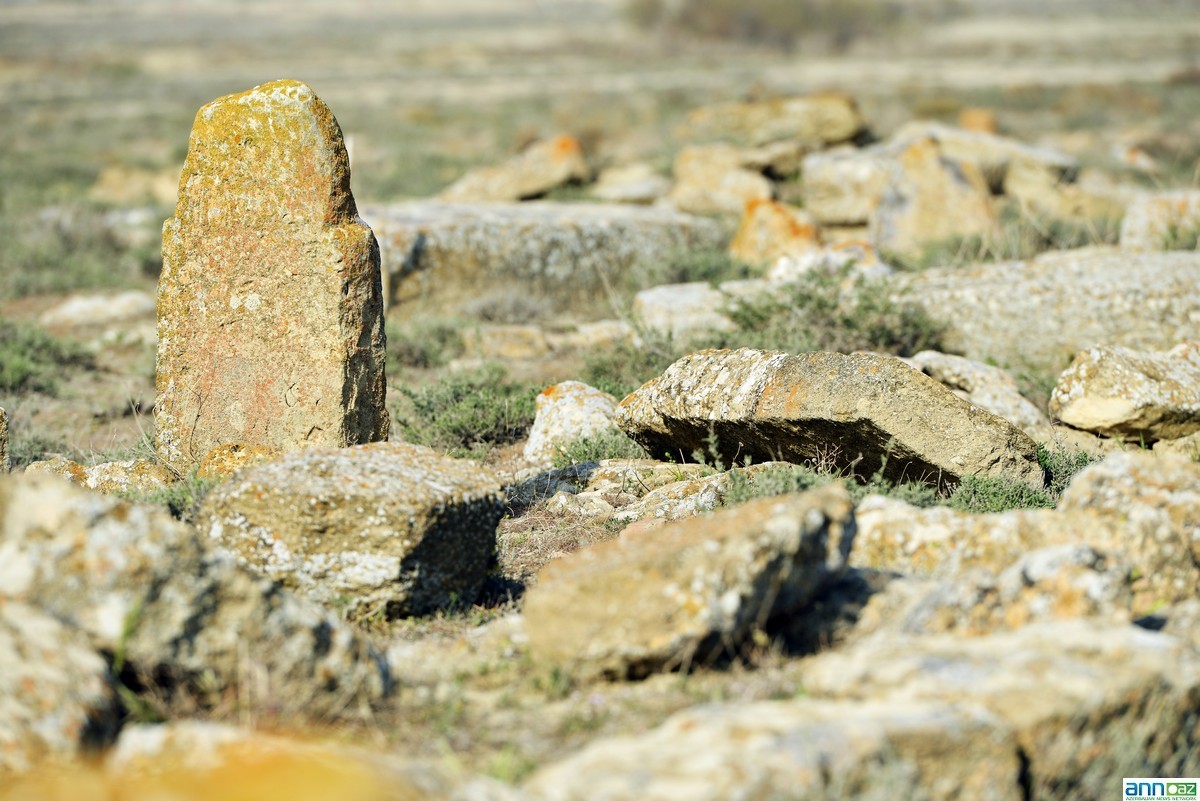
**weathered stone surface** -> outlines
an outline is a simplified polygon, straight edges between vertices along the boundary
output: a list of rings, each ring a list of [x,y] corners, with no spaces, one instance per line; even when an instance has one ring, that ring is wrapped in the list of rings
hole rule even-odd
[[[830,93],[756,102],[725,103],[695,109],[689,114],[684,132],[685,136],[697,140],[722,140],[753,147],[786,140],[799,142],[813,149],[850,140],[864,131],[865,123],[853,99],[844,95]]]
[[[289,450],[320,446],[339,446],[385,439],[389,425],[384,403],[384,340],[377,241],[359,217],[349,186],[349,165],[339,126],[328,108],[304,83],[279,81],[214,101],[198,111],[191,135],[175,215],[163,225],[163,269],[159,284],[156,432],[161,458],[182,473],[192,468],[215,446],[233,442]]]
[[[717,222],[661,208],[643,208],[618,204],[574,204],[539,202],[512,204],[448,204],[422,201],[363,209],[377,233],[382,248],[385,297],[400,309],[458,312],[464,304],[516,285],[529,297],[592,319],[610,310],[605,281],[616,282],[624,271],[661,261],[683,250],[724,248],[728,236]]]
[[[1197,237],[1200,233],[1200,190],[1187,189],[1139,194],[1129,204],[1122,220],[1119,240],[1122,247],[1142,251],[1153,251],[1197,248]]]
[[[105,326],[144,318],[153,319],[155,312],[155,298],[148,293],[136,290],[117,293],[74,295],[48,309],[39,316],[38,321],[44,327],[58,330]]]
[[[142,458],[115,462],[108,462],[86,467],[64,457],[56,457],[50,460],[36,461],[26,466],[25,473],[32,475],[52,475],[67,479],[85,488],[108,494],[132,492],[148,492],[167,488],[176,481],[176,476],[167,468],[151,460]]]
[[[0,596],[0,776],[25,773],[51,762],[65,762],[110,743],[115,736],[122,716],[106,662],[90,645],[86,636],[31,605]]]
[[[9,471],[11,466],[9,454],[9,428],[7,412],[0,406],[0,473],[5,473]]]
[[[766,273],[767,280],[772,283],[784,283],[795,282],[814,273],[821,274],[840,274],[843,270],[851,281],[862,279],[874,280],[886,278],[894,273],[893,269],[880,260],[874,248],[867,241],[850,239],[833,244],[780,258]]]
[[[233,551],[243,565],[326,603],[336,602],[351,607],[384,607],[391,616],[426,613],[457,602],[472,602],[480,590],[495,543],[495,527],[504,510],[498,481],[473,463],[445,457],[426,447],[396,443],[378,443],[345,449],[322,449],[293,454],[243,471],[205,497],[196,525],[203,535]]]
[[[838,651],[825,653],[808,662],[801,677],[807,691],[818,698],[857,699],[867,702],[925,702],[986,710],[1001,720],[1018,744],[1026,770],[1022,797],[1054,799],[1105,798],[1127,776],[1190,776],[1200,769],[1200,734],[1195,725],[1195,700],[1200,689],[1200,662],[1194,649],[1172,637],[1131,626],[1073,620],[1026,626],[1013,632],[975,638],[941,635],[917,637],[904,633],[870,637]]]
[[[1110,521],[1113,525],[1088,532],[1086,541],[1110,552],[1124,550],[1137,569],[1133,585],[1137,613],[1145,613],[1164,605],[1200,597],[1200,464],[1186,459],[1125,451],[1112,454],[1077,474],[1063,494],[1058,507],[1063,513],[1086,512]],[[1101,537],[1106,532],[1112,532],[1106,540]]]
[[[1038,441],[1050,441],[1053,436],[1050,420],[1038,407],[1022,396],[1014,380],[1005,370],[958,356],[932,351],[922,351],[904,361],[950,388],[957,395],[965,400],[1009,421]]]
[[[943,508],[917,509],[899,501],[874,496],[864,500],[857,509],[858,533],[851,559],[851,566],[900,572],[906,575],[949,578],[979,567],[999,573],[1030,551],[1045,547],[1086,545],[1109,558],[1126,560],[1133,566],[1131,585],[1133,615],[1144,615],[1159,607],[1196,597],[1200,583],[1200,464],[1165,456],[1117,452],[1077,474],[1055,510],[1030,510],[974,515]]]
[[[614,419],[617,400],[609,394],[577,381],[565,381],[547,388],[537,395],[536,414],[524,452],[525,459],[547,463],[565,446],[577,439],[616,430]]]
[[[738,297],[752,296],[767,290],[767,283],[758,280],[728,281],[717,287],[707,282],[696,282],[662,285],[640,291],[635,295],[630,311],[637,324],[646,329],[666,335],[679,342],[686,342],[691,338],[711,332],[732,330],[734,324],[726,312]]]
[[[904,147],[887,166],[888,183],[870,220],[871,241],[878,250],[901,254],[918,255],[925,246],[957,237],[992,237],[998,232],[997,217],[983,172],[971,162],[956,160],[947,154],[936,138],[921,138]]]
[[[197,477],[211,479],[224,479],[245,468],[277,458],[282,455],[279,451],[268,447],[252,445],[247,446],[234,443],[218,446],[208,453],[201,462],[197,472]]]
[[[779,459],[799,463],[812,459],[826,460],[839,470],[854,464],[859,475],[871,475],[881,469],[888,478],[953,484],[967,474],[1003,477],[1041,488],[1044,480],[1033,440],[1009,423],[962,400],[944,386],[893,358],[867,354],[810,353],[797,355],[742,349],[734,351],[705,350],[684,357],[623,401],[616,414],[619,427],[651,453],[704,451],[710,433],[716,436],[721,457],[729,464],[747,457],[757,460]]]
[[[708,516],[666,525],[648,536],[602,543],[550,563],[526,595],[524,611],[531,655],[538,663],[561,666],[583,675],[640,676],[666,668],[687,668],[741,642],[775,614],[801,614],[806,601],[843,569],[854,531],[852,505],[843,487],[829,487],[800,495],[763,499]]]
[[[741,215],[749,202],[772,199],[773,193],[771,182],[756,170],[747,168],[744,153],[729,145],[717,144],[713,145],[693,145],[682,148],[676,156],[673,169],[675,183],[668,197],[672,204],[681,211],[698,214],[718,214]]]
[[[651,204],[667,195],[671,188],[671,181],[660,173],[650,164],[640,162],[607,168],[600,173],[590,191],[593,196],[605,202],[620,203]]]
[[[730,246],[730,256],[750,264],[773,265],[782,257],[795,257],[820,247],[819,233],[810,215],[800,209],[767,200],[760,200],[747,203],[738,229]]]
[[[1163,352],[1140,352],[1120,347],[1094,347],[1079,353],[1070,366],[1059,378],[1050,400],[1050,412],[1060,421],[1075,428],[1139,443],[1178,438],[1200,431],[1200,340],[1190,340]]]
[[[243,703],[315,718],[354,714],[386,692],[390,681],[386,669],[368,643],[334,618],[235,565],[228,556],[206,550],[192,529],[169,518],[166,511],[76,489],[58,478],[14,476],[0,481],[0,596],[24,601],[85,632],[93,648],[109,653],[123,653],[127,667],[153,686],[167,685],[204,695],[236,692]]]
[[[1044,254],[1031,261],[1002,263],[968,268],[936,269],[897,277],[895,286],[905,299],[923,307],[937,321],[947,326],[942,339],[945,349],[975,360],[1016,368],[1061,371],[1078,351],[1098,345],[1118,345],[1143,350],[1164,349],[1195,336],[1200,315],[1200,253],[1135,254],[1112,248],[1089,248],[1079,250]]]
[[[1178,456],[1194,462],[1200,462],[1200,431],[1187,436],[1170,440],[1161,440],[1153,444],[1153,451],[1156,455],[1161,454]]]
[[[463,203],[488,202],[514,202],[538,197],[563,184],[584,181],[591,175],[579,141],[572,136],[561,135],[552,138],[535,142],[520,153],[501,165],[482,167],[469,172],[441,193],[438,198],[444,202]]]
[[[838,798],[890,798],[1015,800],[1022,798],[1019,781],[1020,766],[1015,742],[996,717],[977,709],[902,701],[851,703],[804,699],[789,701],[702,705],[679,713],[650,733],[600,740],[572,756],[539,770],[523,785],[533,796],[551,801],[675,801],[771,800],[808,801]]]
[[[879,146],[861,149],[845,147],[805,156],[801,173],[803,203],[805,210],[823,225],[847,226],[868,224],[878,206],[890,179],[886,154]]]

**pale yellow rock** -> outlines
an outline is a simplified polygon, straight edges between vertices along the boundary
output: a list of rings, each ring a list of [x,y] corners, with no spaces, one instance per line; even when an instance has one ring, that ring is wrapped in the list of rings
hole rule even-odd
[[[303,82],[279,81],[208,103],[196,114],[175,213],[163,226],[163,270],[159,281],[156,431],[161,459],[184,474],[216,446],[233,442],[287,451],[318,446],[343,446],[387,438],[388,419],[384,405],[384,340],[378,247],[372,231],[359,219],[350,189],[348,159],[339,126],[327,106]]]
[[[1200,341],[1193,340],[1182,343],[1164,352],[1141,352],[1119,347],[1097,347],[1081,352],[1059,379],[1050,400],[1050,412],[1060,421],[1075,428],[1139,443],[1178,438],[1200,431]]]
[[[663,197],[670,191],[671,183],[669,179],[662,175],[650,164],[639,162],[607,168],[600,172],[596,182],[591,188],[591,194],[597,198],[607,202],[645,204],[653,203]]]
[[[772,265],[782,258],[795,257],[820,247],[821,241],[819,232],[811,216],[802,210],[769,200],[752,200],[747,203],[739,227],[729,248],[730,255],[739,260],[754,265]]]
[[[672,204],[682,211],[699,214],[718,214],[741,215],[749,202],[772,199],[773,193],[771,182],[757,171],[747,168],[744,153],[728,144],[686,146],[677,154],[673,171],[675,183],[668,197]]]
[[[142,493],[165,489],[177,480],[176,475],[168,468],[152,460],[142,458],[85,466],[63,457],[56,457],[50,460],[33,462],[27,466],[25,472],[31,475],[54,475],[67,479],[80,486],[106,494],[113,494],[133,492]]]
[[[542,390],[536,398],[536,416],[523,452],[527,460],[538,462],[549,462],[565,447],[577,439],[617,431],[614,419],[617,400],[607,393],[577,381],[564,381]]]
[[[501,165],[485,167],[470,171],[440,194],[439,199],[446,202],[512,202],[538,197],[557,187],[573,181],[577,182],[585,180],[591,175],[579,141],[572,136],[561,135],[533,143],[519,154]]]
[[[1121,225],[1120,236],[1121,247],[1144,251],[1183,249],[1195,250],[1200,248],[1200,190],[1188,189],[1138,194],[1128,207]]]
[[[698,108],[689,113],[684,131],[685,136],[695,140],[721,140],[752,147],[783,141],[795,141],[813,149],[851,140],[865,129],[865,123],[853,99],[845,95],[829,93],[754,102],[728,103]]]
[[[224,479],[247,467],[277,458],[281,455],[279,451],[263,446],[246,446],[235,443],[218,446],[208,453],[201,462],[197,471],[197,477],[211,479]]]

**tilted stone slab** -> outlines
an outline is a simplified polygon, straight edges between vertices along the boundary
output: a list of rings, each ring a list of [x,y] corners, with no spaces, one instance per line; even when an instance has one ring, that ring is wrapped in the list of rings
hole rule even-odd
[[[1016,631],[975,638],[946,635],[913,636],[909,632],[870,637],[843,649],[825,653],[806,663],[801,681],[812,697],[877,704],[891,702],[944,704],[986,710],[1000,719],[1016,741],[1026,767],[1023,798],[1054,799],[1106,798],[1128,776],[1194,776],[1200,769],[1200,729],[1196,725],[1196,699],[1200,693],[1200,658],[1194,648],[1173,637],[1132,626],[1085,620],[1073,620],[1026,626]]]
[[[682,251],[722,249],[729,237],[719,222],[670,210],[623,205],[543,202],[470,204],[416,201],[364,208],[363,214],[375,229],[381,245],[385,294],[389,303],[406,310],[457,312],[473,301],[508,297],[517,291],[523,298],[545,303],[553,312],[574,312],[589,319],[612,315],[612,300],[606,285],[617,286],[625,272],[657,263]]]
[[[852,505],[844,488],[832,486],[802,494],[762,499],[704,517],[669,524],[646,535],[601,543],[549,563],[525,598],[524,613],[531,654],[536,662],[549,666],[561,666],[574,673],[618,678],[643,676],[661,669],[686,669],[734,647],[778,614],[802,614],[804,605],[843,570],[854,532]]]
[[[304,83],[279,81],[214,101],[199,110],[191,133],[176,212],[163,226],[163,269],[159,284],[156,431],[161,458],[184,473],[217,446],[233,442],[290,451],[306,447],[341,446],[385,439],[389,425],[384,403],[384,341],[378,250],[374,235],[358,216],[349,183],[349,165],[340,129],[330,110]]]
[[[742,704],[707,704],[680,712],[649,733],[597,740],[572,756],[538,770],[524,786],[534,797],[548,801],[724,801],[731,798],[746,801],[814,801],[838,798],[917,798],[941,801],[972,798],[981,801],[1016,801],[1021,798],[1020,765],[1015,741],[995,716],[980,710],[939,704],[897,701],[859,703],[803,699]]]
[[[1005,478],[1040,488],[1045,478],[1036,458],[1036,444],[1014,425],[957,397],[946,387],[894,358],[867,354],[807,353],[793,356],[783,353],[741,349],[700,351],[685,357],[621,402],[617,414],[617,425],[652,454],[672,453],[686,459],[695,451],[706,452],[712,435],[725,462],[781,460],[799,463],[818,460],[867,477],[882,469],[884,477],[952,486],[967,474]]]
[[[426,447],[397,443],[377,443],[345,449],[317,449],[294,454],[244,470],[206,497],[197,521],[198,531],[235,553],[244,565],[314,599],[355,608],[386,609],[390,616],[427,613],[454,603],[472,603],[481,588],[495,544],[495,529],[504,509],[498,481],[472,462],[448,458]]]
[[[361,714],[391,687],[386,666],[367,641],[329,613],[236,565],[230,556],[206,548],[193,529],[174,520],[163,509],[135,504],[73,486],[59,477],[21,475],[0,479],[0,595],[27,603],[84,632],[94,649],[110,654],[123,653],[126,668],[153,685],[205,695],[232,693],[251,707],[316,718]]]
[[[921,307],[946,328],[942,338],[943,349],[1002,367],[1060,372],[1079,351],[1099,345],[1117,345],[1143,350],[1166,349],[1195,336],[1200,319],[1200,252],[1134,253],[1112,248],[1098,247],[1044,254],[1028,262],[1008,262],[964,268],[935,269],[895,278],[896,295]]]
[[[1097,347],[1081,352],[1059,379],[1050,400],[1050,412],[1060,421],[1075,428],[1139,443],[1149,443],[1162,439],[1175,439],[1200,431],[1200,340],[1190,340],[1163,352],[1140,352],[1120,347]]]

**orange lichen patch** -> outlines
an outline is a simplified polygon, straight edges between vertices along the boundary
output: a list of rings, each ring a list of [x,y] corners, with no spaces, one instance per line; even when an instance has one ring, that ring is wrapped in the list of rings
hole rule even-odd
[[[801,210],[765,198],[751,198],[746,201],[745,208],[739,227],[730,246],[730,255],[747,263],[764,264],[773,263],[783,257],[794,256],[820,246],[821,242],[819,231],[812,219]]]
[[[582,145],[575,137],[568,135],[561,135],[554,138],[550,144],[550,151],[555,158],[562,159],[576,158],[582,155],[583,151]]]
[[[281,455],[279,451],[269,447],[257,445],[246,445],[234,443],[217,446],[206,454],[200,464],[197,475],[203,478],[222,478],[227,477],[244,468],[273,459]]]
[[[539,394],[539,398],[544,398],[547,400],[554,400],[564,396],[564,390],[558,383],[542,390]]]

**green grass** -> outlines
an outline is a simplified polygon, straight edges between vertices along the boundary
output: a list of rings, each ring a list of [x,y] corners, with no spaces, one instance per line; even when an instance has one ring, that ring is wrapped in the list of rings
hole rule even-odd
[[[1163,237],[1163,249],[1168,250],[1195,250],[1200,249],[1200,224],[1187,227],[1171,223]]]
[[[675,283],[705,282],[715,285],[726,281],[760,277],[763,271],[761,267],[748,264],[730,256],[726,250],[701,249],[689,251],[683,250],[675,252],[661,259],[645,261],[628,270],[622,275],[619,287],[630,296],[643,289]]]
[[[662,373],[666,368],[688,351],[685,344],[676,342],[672,337],[643,329],[639,334],[639,343],[623,342],[604,348],[591,349],[585,357],[581,381],[621,399],[637,389],[647,381]]]
[[[457,318],[441,317],[412,319],[401,324],[389,319],[386,324],[387,345],[386,350],[388,375],[399,375],[402,368],[433,368],[443,366],[463,353],[462,332],[467,323]]]
[[[187,523],[194,523],[201,503],[205,497],[221,480],[213,478],[199,478],[194,470],[189,475],[167,487],[144,492],[134,491],[119,493],[121,497],[138,502],[164,507],[173,517]]]
[[[52,395],[57,392],[63,368],[90,367],[93,359],[79,344],[52,336],[37,326],[0,319],[0,392],[15,394],[37,392]]]
[[[481,456],[494,447],[510,444],[526,436],[534,418],[537,387],[508,381],[502,368],[495,364],[474,370],[449,373],[436,383],[422,387],[401,389],[403,404],[392,410],[402,441],[429,446],[455,456]]]
[[[608,459],[633,459],[648,458],[647,452],[639,445],[619,430],[613,429],[597,434],[578,438],[558,449],[553,459],[553,466],[559,468],[589,462],[597,462]]]

